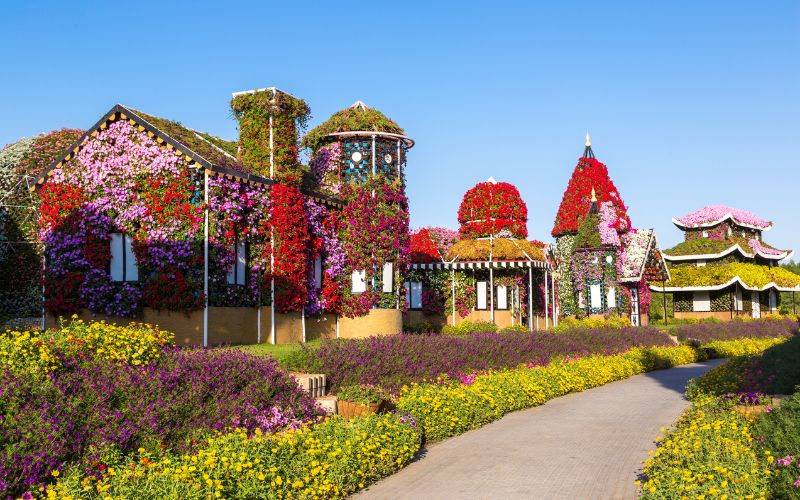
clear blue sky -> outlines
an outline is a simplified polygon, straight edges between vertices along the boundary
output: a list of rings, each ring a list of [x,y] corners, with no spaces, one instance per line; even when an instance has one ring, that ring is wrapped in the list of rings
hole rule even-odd
[[[313,111],[312,126],[359,99],[393,117],[416,141],[407,170],[413,225],[456,225],[456,212],[464,191],[491,176],[517,185],[528,205],[530,237],[547,240],[562,193],[583,147],[585,130],[591,130],[596,157],[607,164],[637,227],[656,227],[664,248],[678,242],[680,233],[669,221],[708,204],[725,204],[747,209],[776,223],[764,239],[778,247],[800,249],[800,178],[797,155],[800,144],[800,2],[656,2],[387,2],[351,3],[343,2],[218,2],[87,2],[81,7],[68,2],[14,2],[4,6],[0,22],[3,70],[0,80],[0,144],[59,127],[89,127],[117,101],[234,140],[236,124],[229,116],[228,103],[232,91],[275,85],[307,100]]]

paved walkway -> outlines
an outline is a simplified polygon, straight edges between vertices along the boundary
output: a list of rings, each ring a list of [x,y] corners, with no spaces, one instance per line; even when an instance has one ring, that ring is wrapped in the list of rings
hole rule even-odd
[[[661,426],[671,425],[688,405],[682,394],[688,381],[722,362],[715,360],[640,375],[580,393],[558,398],[538,407],[509,414],[499,421],[427,448],[419,459],[396,474],[374,485],[357,496],[369,499],[548,499],[621,499],[636,498],[637,490],[634,482]]]

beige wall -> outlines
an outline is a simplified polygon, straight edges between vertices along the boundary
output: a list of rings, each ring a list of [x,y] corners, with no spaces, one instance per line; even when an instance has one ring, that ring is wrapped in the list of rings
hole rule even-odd
[[[398,309],[372,309],[366,316],[355,318],[339,317],[339,338],[360,338],[378,335],[388,335],[402,332],[402,312]]]
[[[306,339],[307,341],[319,339],[331,339],[336,338],[336,328],[337,316],[333,314],[325,314],[321,316],[312,318],[306,318]]]
[[[731,319],[731,311],[703,311],[701,312],[675,312],[674,315],[676,319],[696,319],[715,318],[724,321]],[[749,316],[751,314],[748,313],[743,315]],[[734,311],[734,317],[737,315]]]
[[[250,344],[258,342],[258,309],[254,307],[209,307],[208,314],[208,345],[227,344]],[[263,316],[262,318],[262,343],[263,339]]]
[[[129,318],[111,317],[95,314],[89,311],[85,310],[78,315],[80,319],[86,322],[104,320],[108,323],[124,326],[136,322],[141,322],[156,325],[161,329],[175,334],[175,345],[188,345],[193,344],[202,345],[203,339],[203,310],[187,313],[179,312],[161,311],[145,308],[142,312],[142,317],[133,319]],[[58,319],[48,314],[45,324],[46,328],[58,327]]]

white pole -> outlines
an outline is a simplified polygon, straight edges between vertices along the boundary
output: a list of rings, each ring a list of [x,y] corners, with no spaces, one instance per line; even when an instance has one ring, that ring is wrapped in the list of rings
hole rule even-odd
[[[302,331],[302,340],[304,344],[306,341],[306,324],[304,310],[304,305],[301,311]]]
[[[42,268],[42,309],[41,330],[44,331],[46,327],[46,310],[44,305],[45,299],[45,292],[44,278],[46,274],[46,255],[47,247],[43,243]]]
[[[545,302],[544,300],[545,306],[545,330],[549,329],[549,310],[548,312],[549,304],[549,290],[548,273],[545,267],[544,277],[545,285]]]
[[[401,178],[401,173],[400,158],[401,146],[401,142],[398,138],[397,145],[397,149],[396,166],[398,178],[399,181]]]
[[[489,259],[490,285],[490,311],[491,321],[494,322],[495,321],[494,302],[494,295],[493,272],[492,262],[493,256],[492,257],[493,243],[493,235],[490,234],[490,246]]]
[[[553,273],[550,273],[551,286],[552,308],[553,323],[554,327],[558,325],[558,318],[556,300],[557,295],[556,290],[556,286]]]
[[[452,282],[451,280],[452,290],[452,316],[453,326],[457,325],[456,324],[456,317],[455,294],[455,269],[451,269],[451,276]]]
[[[208,271],[209,249],[209,216],[208,203],[209,199],[208,192],[208,170],[204,170],[204,203],[205,207],[204,214],[204,282],[203,286],[204,296],[203,323],[203,346],[208,347],[208,306],[209,300],[208,293]]]
[[[271,281],[270,285],[271,291],[271,343],[276,344],[275,306],[275,293],[274,270],[274,229],[271,228],[270,233],[271,252],[270,253],[270,267]],[[274,179],[274,155],[273,118],[271,112],[269,117],[270,135],[270,179]]]
[[[533,289],[532,270],[532,266],[529,262],[529,286],[528,301],[529,331],[533,333],[534,327],[533,299]]]

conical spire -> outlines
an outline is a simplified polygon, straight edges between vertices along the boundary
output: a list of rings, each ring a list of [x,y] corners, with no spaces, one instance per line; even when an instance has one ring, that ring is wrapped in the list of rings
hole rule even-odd
[[[595,158],[594,154],[591,147],[591,141],[589,132],[587,130],[585,144],[585,149],[583,155],[584,158]]]

